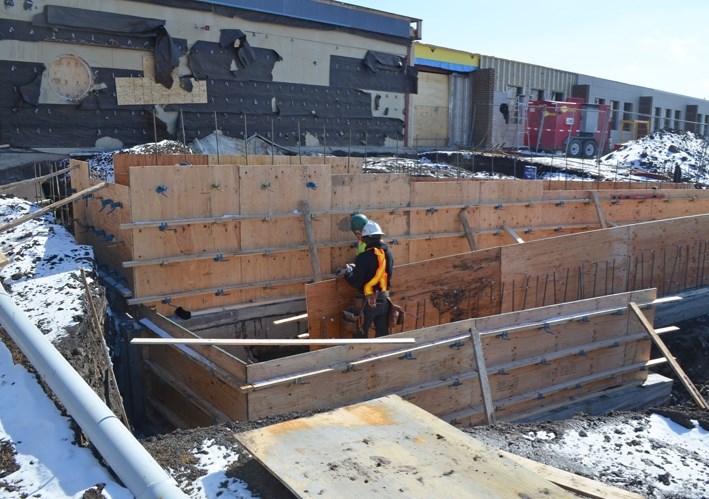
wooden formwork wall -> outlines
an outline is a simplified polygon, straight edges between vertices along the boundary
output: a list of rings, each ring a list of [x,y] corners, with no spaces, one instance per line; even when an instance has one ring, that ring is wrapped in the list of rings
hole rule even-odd
[[[591,396],[609,388],[639,384],[647,377],[646,366],[650,358],[650,340],[639,322],[631,319],[627,308],[630,300],[646,305],[655,299],[655,290],[643,290],[482,318],[459,321],[410,331],[405,335],[416,339],[416,346],[344,346],[327,348],[292,357],[246,366],[248,382],[244,387],[248,400],[248,418],[254,419],[290,411],[320,409],[349,404],[387,394],[396,393],[426,410],[457,424],[479,424],[485,421],[482,380],[488,383],[495,414],[500,419],[510,420],[563,405],[575,398]],[[479,335],[484,365],[477,364],[472,335]],[[654,311],[650,308],[644,312],[652,322]]]
[[[231,420],[252,420],[293,411],[317,410],[355,403],[375,397],[395,393],[424,409],[455,424],[474,425],[484,423],[489,412],[499,420],[515,420],[624,387],[641,384],[646,378],[652,344],[642,325],[628,309],[630,301],[640,304],[647,319],[653,322],[655,289],[601,297],[428,327],[405,333],[416,340],[416,345],[353,345],[333,347],[270,361],[247,364],[216,345],[155,345],[143,348],[150,408],[177,427],[185,428],[210,425]],[[150,309],[141,306],[139,316],[149,335],[192,338],[197,336]],[[492,405],[487,408],[482,404],[486,392]]]
[[[667,220],[662,220],[537,240],[522,244],[509,245],[402,265],[395,268],[391,299],[406,310],[404,324],[397,332],[432,326],[466,318],[486,316],[653,287],[662,296],[702,286],[709,282],[709,263],[707,259],[709,236],[709,214]],[[349,336],[342,330],[341,311],[350,304],[354,292],[341,278],[306,285],[306,298],[308,313],[308,329],[312,338]]]
[[[362,166],[353,159],[285,156],[187,156],[121,155],[115,159],[128,176],[127,185],[112,185],[87,200],[78,220],[79,227],[93,227],[83,235],[97,248],[97,254],[129,283],[134,295],[129,304],[149,304],[168,314],[177,306],[190,310],[216,309],[255,301],[303,296],[305,284],[326,277],[353,257],[354,240],[349,228],[349,216],[362,211],[382,225],[398,266],[469,251],[473,248],[491,248],[591,230],[606,226],[709,212],[709,193],[701,191],[623,189],[596,192],[583,190],[549,191],[542,181],[421,180],[402,174],[343,173]],[[496,296],[514,293],[513,308],[530,297],[530,287],[546,288],[549,297],[553,294],[571,296],[572,286],[567,284],[574,275],[600,274],[599,265],[607,266],[615,276],[627,255],[613,254],[590,270],[579,263],[562,267],[557,275],[546,273],[542,284],[520,273],[512,284],[497,278],[487,309],[500,304]],[[579,296],[587,296],[595,284],[579,278]],[[101,203],[120,200],[122,208],[112,210]],[[92,181],[77,174],[78,189]],[[553,303],[545,298],[534,295],[537,304]],[[422,304],[406,294],[412,307]],[[448,296],[440,296],[441,304],[450,301]],[[429,303],[425,314],[434,314]],[[518,291],[522,279],[526,291]],[[249,162],[235,165],[231,160]],[[624,288],[610,287],[607,292]]]

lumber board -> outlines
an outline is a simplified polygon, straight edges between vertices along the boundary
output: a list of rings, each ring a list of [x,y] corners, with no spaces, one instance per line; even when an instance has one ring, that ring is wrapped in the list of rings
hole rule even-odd
[[[653,342],[659,349],[663,355],[669,362],[673,370],[692,397],[698,407],[705,410],[709,410],[709,405],[678,363],[676,361],[669,350],[660,337],[655,331],[652,325],[635,302],[630,302],[629,307],[643,326],[651,338]]]
[[[452,496],[464,496],[474,490],[481,496],[523,495],[536,496],[543,490],[555,497],[572,497],[569,493],[514,462],[501,457],[497,451],[480,443],[422,410],[394,396],[390,396],[325,413],[291,423],[283,423],[236,435],[238,440],[291,490],[298,495],[307,495],[314,489],[321,494],[348,497],[359,497],[390,494],[392,490],[403,491],[412,497],[426,495],[435,490],[444,490]],[[401,474],[401,469],[414,470]],[[358,475],[354,470],[359,470],[364,476]],[[383,479],[370,479],[378,475]],[[410,435],[418,435],[413,441]]]
[[[468,219],[467,209],[462,209],[459,213],[459,218],[464,229],[466,238],[471,251],[475,251],[479,249],[476,241],[474,232]]]
[[[479,382],[482,395],[484,409],[487,423],[491,425],[495,423],[494,407],[492,402],[492,398],[482,344],[479,332],[477,331],[471,330],[471,336],[473,344],[473,351],[475,356]]]
[[[309,202],[306,200],[302,200],[300,206],[300,210],[302,214],[308,249],[312,270],[313,277],[315,282],[321,281],[322,277],[320,263],[318,255],[318,251],[315,244],[312,215],[311,215]]]
[[[105,187],[107,183],[101,182],[65,198],[23,216],[19,217],[8,223],[0,226],[0,233],[15,227],[29,220],[36,218],[57,208],[76,201],[83,197],[88,195]]]

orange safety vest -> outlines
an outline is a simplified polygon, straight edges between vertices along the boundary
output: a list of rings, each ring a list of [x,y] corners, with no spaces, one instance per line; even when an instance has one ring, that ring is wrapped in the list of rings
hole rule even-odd
[[[377,258],[378,266],[374,276],[370,280],[365,283],[363,290],[365,296],[372,295],[375,293],[374,288],[378,285],[381,291],[388,291],[388,275],[386,271],[386,258],[385,251],[381,248],[369,248],[373,251]]]

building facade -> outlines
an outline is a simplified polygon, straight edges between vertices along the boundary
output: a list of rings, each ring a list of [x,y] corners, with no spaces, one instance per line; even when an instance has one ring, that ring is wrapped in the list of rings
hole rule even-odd
[[[190,142],[216,132],[238,139],[257,134],[285,147],[315,146],[345,149],[353,145],[375,148],[403,142],[406,133],[408,96],[417,93],[417,74],[412,64],[412,43],[420,36],[421,20],[325,0],[274,1],[224,0],[161,0],[153,1],[111,0],[93,4],[77,0],[54,0],[27,2],[6,2],[0,16],[0,141],[13,149],[60,151],[112,149],[166,139]]]

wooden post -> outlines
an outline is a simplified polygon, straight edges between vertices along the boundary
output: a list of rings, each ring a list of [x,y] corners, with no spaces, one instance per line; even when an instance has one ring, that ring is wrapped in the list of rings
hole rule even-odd
[[[314,278],[315,282],[321,281],[322,277],[317,250],[315,243],[314,233],[312,225],[312,220],[308,201],[304,199],[301,203],[301,211],[303,215],[306,235]]]
[[[494,406],[492,401],[489,383],[484,359],[483,350],[480,338],[480,333],[471,328],[470,331],[476,363],[479,381],[482,393],[486,419],[489,425],[495,424]]]
[[[700,408],[705,410],[709,409],[709,405],[703,398],[701,394],[674,358],[671,353],[653,327],[649,322],[635,302],[630,302],[629,306],[638,318],[650,336],[652,340],[666,358],[673,370],[677,375],[696,403]]]
[[[106,182],[102,182],[80,192],[73,194],[73,195],[51,204],[43,208],[18,218],[7,224],[0,227],[0,233],[4,232],[29,220],[40,216],[59,207],[74,201],[89,193],[96,191],[106,186]]]
[[[463,226],[465,233],[467,239],[469,244],[472,251],[477,251],[478,249],[477,245],[475,241],[473,233],[466,216],[466,208],[464,208],[459,212],[459,217]]]
[[[592,196],[595,206],[601,228],[607,228],[607,225],[605,219],[603,210],[600,204],[600,199],[599,201],[598,193],[595,189],[591,191]]]

